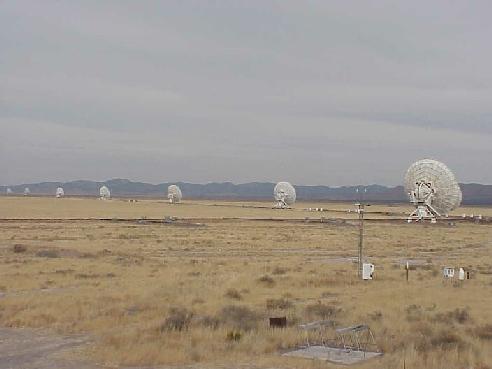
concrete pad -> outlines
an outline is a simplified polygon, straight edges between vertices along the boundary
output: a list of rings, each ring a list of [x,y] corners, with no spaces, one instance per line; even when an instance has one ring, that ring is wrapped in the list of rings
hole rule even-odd
[[[78,335],[62,336],[47,332],[40,329],[26,329],[0,328],[0,369],[95,369],[97,366],[79,359],[72,356],[73,350],[82,347],[88,343],[87,337]]]
[[[372,358],[377,357],[382,355],[382,353],[356,351],[324,346],[308,346],[310,347],[303,348],[288,352],[283,354],[283,356],[297,357],[311,359],[315,359],[329,361],[334,363],[347,365],[359,363]]]

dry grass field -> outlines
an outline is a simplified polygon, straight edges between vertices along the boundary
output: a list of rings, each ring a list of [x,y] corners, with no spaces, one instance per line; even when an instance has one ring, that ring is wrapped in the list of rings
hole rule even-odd
[[[354,259],[357,251],[358,230],[351,204],[297,204],[293,210],[272,210],[269,203],[250,203],[201,201],[172,205],[156,200],[143,200],[136,203],[114,200],[2,197],[0,203],[0,326],[43,328],[60,333],[81,333],[89,335],[94,341],[82,354],[105,366],[151,366],[196,365],[207,368],[234,366],[261,368],[335,368],[330,363],[282,357],[281,353],[304,343],[305,337],[297,328],[299,324],[320,319],[332,319],[334,328],[364,323],[370,326],[384,355],[356,367],[386,369],[405,368],[492,369],[492,225],[468,223],[426,225],[401,222],[367,222],[365,229],[365,257],[376,265],[375,280],[365,282],[357,280]],[[442,266],[464,267],[472,271],[472,280],[444,282],[441,275]],[[287,315],[288,327],[284,329],[269,329],[267,317]],[[409,211],[405,206],[371,206],[370,211],[399,213]],[[492,215],[492,208],[458,209],[457,213]],[[302,222],[293,219],[316,218],[346,218],[345,222]],[[403,264],[408,258],[417,264],[406,283]],[[178,220],[172,223],[154,223],[139,219],[161,218],[174,215]],[[311,207],[323,207],[333,210],[321,213],[302,210]],[[116,218],[135,219],[120,222]],[[268,218],[284,218],[281,222]],[[385,217],[378,213],[371,217]]]

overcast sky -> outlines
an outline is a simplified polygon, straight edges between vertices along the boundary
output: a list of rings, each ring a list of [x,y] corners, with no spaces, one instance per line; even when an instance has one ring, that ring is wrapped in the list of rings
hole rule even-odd
[[[11,1],[0,1],[0,185],[55,180],[126,178],[154,183],[179,180],[200,183],[215,181],[249,182],[286,180],[298,184],[348,185],[377,183],[391,185],[401,184],[406,167],[419,158],[432,157],[447,163],[461,182],[492,183],[492,43],[492,1],[482,1],[230,1]]]

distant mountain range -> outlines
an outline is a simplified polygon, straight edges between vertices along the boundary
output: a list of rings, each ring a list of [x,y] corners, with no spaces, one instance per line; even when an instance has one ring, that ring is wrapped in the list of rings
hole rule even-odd
[[[68,182],[47,182],[6,186],[0,186],[0,194],[6,194],[7,187],[11,189],[14,194],[22,194],[27,186],[33,195],[54,195],[57,187],[63,187],[66,195],[89,196],[98,196],[100,186],[105,185],[110,189],[113,196],[120,197],[167,197],[167,187],[171,184],[179,184],[185,198],[210,199],[256,199],[260,200],[272,198],[274,183],[264,183],[256,182],[241,184],[234,184],[230,182],[201,184],[183,183],[171,183],[151,184],[131,181],[126,179],[114,179],[103,182],[81,180]],[[364,196],[366,200],[377,202],[406,202],[407,198],[402,186],[388,187],[379,185],[331,187],[327,186],[306,186],[295,186],[298,200],[315,200],[352,201],[358,199],[357,188],[366,188],[367,192]],[[470,205],[492,205],[492,185],[472,184],[460,184],[463,194],[463,203]]]

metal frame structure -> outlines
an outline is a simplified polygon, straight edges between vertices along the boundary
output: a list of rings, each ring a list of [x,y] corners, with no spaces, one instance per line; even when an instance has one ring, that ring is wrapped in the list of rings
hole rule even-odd
[[[336,340],[345,350],[367,352],[369,346],[377,347],[374,336],[371,330],[368,325],[362,324],[345,328],[336,329]]]
[[[415,183],[415,189],[409,193],[410,201],[416,207],[414,211],[409,215],[408,219],[410,222],[414,220],[417,221],[428,219],[432,222],[436,222],[436,218],[442,216],[432,205],[433,200],[435,197],[436,190],[431,182],[420,181]]]
[[[366,352],[380,352],[377,347],[374,335],[368,325],[361,324],[348,327],[335,329],[335,339],[327,339],[327,331],[332,329],[335,322],[330,320],[321,320],[299,325],[299,328],[305,332],[306,347],[322,345],[321,346],[344,349],[347,352],[355,351],[363,353],[365,358]],[[310,342],[310,332],[314,333],[315,338],[315,342]]]
[[[460,205],[462,199],[462,195],[460,187],[453,174],[446,165],[438,161],[430,159],[423,159],[412,164],[407,171],[405,178],[405,189],[408,195],[410,202],[415,206],[415,210],[408,216],[408,222],[429,220],[433,223],[436,223],[436,219],[443,216],[447,216],[448,212],[456,208]]]
[[[300,325],[299,324],[299,328],[305,332],[305,336],[306,342],[307,347],[312,346],[309,335],[310,332],[314,332],[314,333],[319,341],[313,342],[314,345],[319,344],[326,346],[328,342],[326,338],[326,330],[330,329],[335,325],[334,321],[330,320],[320,320],[316,321]]]
[[[275,208],[284,209],[289,207],[287,204],[286,198],[287,196],[284,191],[280,191],[276,194],[275,195],[275,199],[276,201]]]

